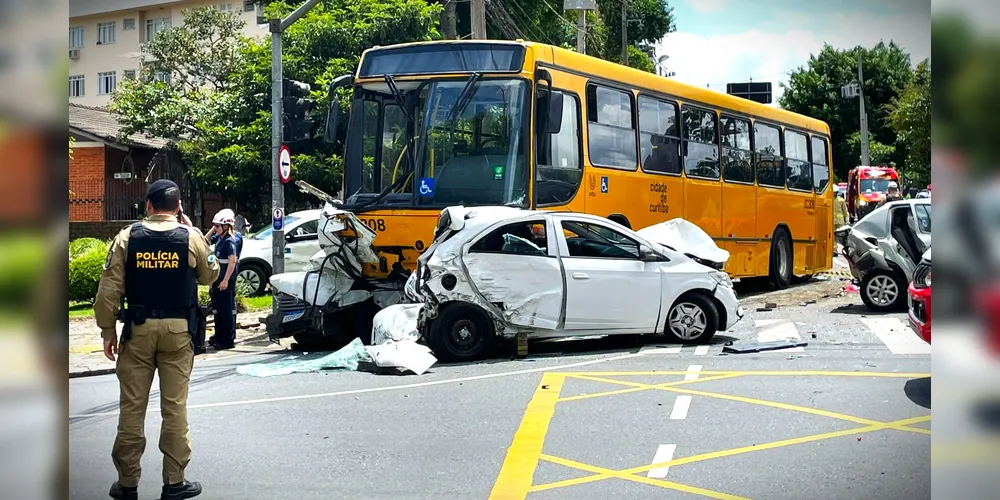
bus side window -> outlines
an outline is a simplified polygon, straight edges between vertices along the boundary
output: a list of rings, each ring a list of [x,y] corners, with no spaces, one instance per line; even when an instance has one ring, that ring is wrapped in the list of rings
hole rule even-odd
[[[826,140],[820,137],[811,137],[812,147],[813,182],[814,190],[817,194],[824,193],[830,182],[830,170],[828,165],[827,148]]]
[[[678,109],[675,103],[661,101],[644,96],[640,96],[638,100],[639,108],[640,152],[641,165],[644,171],[679,175],[681,171],[680,150],[680,139]]]
[[[550,205],[567,203],[573,198],[577,191],[582,178],[582,165],[580,149],[580,107],[579,98],[574,94],[563,91],[552,91],[563,95],[563,111],[560,131],[556,134],[538,133],[536,172],[535,198],[538,205]]]
[[[760,186],[784,188],[785,184],[785,171],[781,154],[781,138],[779,128],[757,122],[754,126],[754,145],[757,181]]]
[[[623,170],[635,170],[638,163],[632,93],[589,84],[587,89],[588,141],[591,164],[598,166]]]
[[[813,184],[812,175],[812,170],[808,150],[808,141],[805,134],[791,130],[785,129],[785,140],[787,163],[787,184],[790,189],[801,191],[812,191]]]
[[[750,121],[723,115],[722,137],[723,153],[723,178],[728,182],[748,183],[752,184],[754,180],[752,161],[750,126]]]
[[[720,176],[717,117],[716,112],[685,106],[682,110],[685,160],[685,172],[687,176],[717,180]]]

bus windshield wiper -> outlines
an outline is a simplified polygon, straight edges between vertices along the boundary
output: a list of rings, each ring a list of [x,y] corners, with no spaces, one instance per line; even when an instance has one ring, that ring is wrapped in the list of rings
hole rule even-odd
[[[413,118],[404,102],[404,96],[395,84],[393,76],[386,74],[384,79],[388,87],[404,116],[409,122],[413,122]]]
[[[463,113],[465,109],[471,101],[474,94],[473,90],[474,86],[481,78],[481,73],[475,72],[470,76],[458,97],[456,103],[448,117],[448,121],[452,121]]]

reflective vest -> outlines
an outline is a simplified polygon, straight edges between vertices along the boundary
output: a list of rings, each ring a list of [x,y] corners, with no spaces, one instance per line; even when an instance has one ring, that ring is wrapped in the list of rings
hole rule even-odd
[[[125,277],[125,297],[130,311],[139,311],[146,318],[188,318],[197,300],[197,285],[195,271],[188,263],[189,251],[189,231],[182,226],[169,231],[154,231],[139,223],[132,225],[126,250]]]

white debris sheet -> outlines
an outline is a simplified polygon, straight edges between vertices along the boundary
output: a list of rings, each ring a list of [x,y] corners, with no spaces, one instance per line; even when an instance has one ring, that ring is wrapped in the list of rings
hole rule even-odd
[[[411,372],[417,375],[421,375],[437,362],[429,347],[419,344],[412,340],[406,340],[399,342],[395,342],[367,347],[367,353],[372,358],[375,365],[380,368],[396,368]]]
[[[424,304],[394,304],[382,309],[373,317],[372,345],[380,345],[395,342],[411,341],[416,342],[420,336],[417,325],[419,314]]]
[[[238,374],[256,377],[266,377],[299,373],[309,373],[324,370],[340,369],[354,371],[358,369],[359,362],[370,360],[369,354],[360,339],[356,338],[346,346],[335,352],[327,354],[305,354],[276,362],[252,364],[239,366],[236,370]]]

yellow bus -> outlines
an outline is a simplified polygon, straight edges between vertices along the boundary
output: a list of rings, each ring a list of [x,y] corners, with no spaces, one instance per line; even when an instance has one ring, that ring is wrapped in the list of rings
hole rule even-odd
[[[795,276],[807,276],[831,268],[833,248],[830,127],[818,120],[740,98],[689,85],[554,46],[524,41],[454,41],[448,40],[377,47],[364,51],[356,73],[336,79],[329,88],[354,87],[345,135],[336,133],[339,105],[331,106],[326,140],[344,141],[344,187],[345,205],[374,230],[382,264],[365,272],[372,278],[403,278],[414,269],[417,257],[430,244],[439,212],[446,206],[506,205],[537,209],[583,212],[603,216],[635,230],[680,216],[698,225],[732,254],[726,269],[734,278],[769,277],[779,289],[787,287]]]

